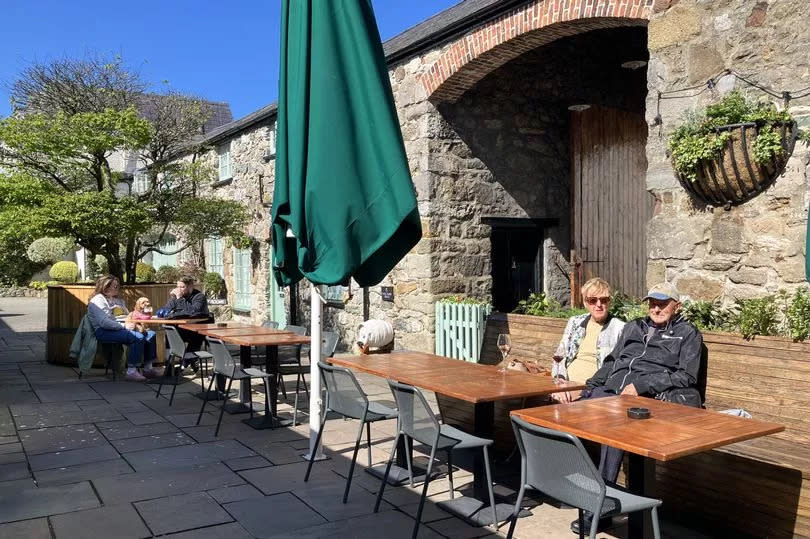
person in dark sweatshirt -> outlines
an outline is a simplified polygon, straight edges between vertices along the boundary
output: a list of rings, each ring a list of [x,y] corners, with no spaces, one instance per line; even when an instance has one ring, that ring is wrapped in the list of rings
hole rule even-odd
[[[204,293],[194,288],[194,279],[189,276],[184,276],[177,283],[177,287],[170,292],[170,298],[168,302],[162,309],[166,314],[166,318],[174,319],[195,318],[203,319],[207,322],[215,321],[208,308],[207,299]],[[180,335],[187,344],[187,352],[199,351],[204,341],[204,336],[192,331],[181,328],[178,328]]]
[[[676,400],[668,398],[674,391],[678,393],[678,402],[697,407],[702,405],[700,394],[696,388],[701,360],[702,336],[697,328],[680,315],[680,294],[671,283],[662,283],[653,287],[643,299],[648,302],[648,315],[630,322],[625,325],[612,352],[605,358],[602,365],[592,377],[586,381],[586,388],[582,393],[582,400],[618,395],[636,395],[667,400]],[[623,457],[623,450],[602,445],[599,469],[604,480],[615,484]],[[590,529],[592,514],[585,511],[585,530]],[[572,524],[572,531],[579,533],[579,523],[577,519]],[[600,527],[607,526],[608,522],[600,522]]]

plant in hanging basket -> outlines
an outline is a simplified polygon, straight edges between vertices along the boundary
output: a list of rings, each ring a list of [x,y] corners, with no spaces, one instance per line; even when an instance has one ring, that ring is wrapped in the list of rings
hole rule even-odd
[[[773,104],[754,103],[735,90],[726,95],[718,103],[708,106],[705,111],[687,113],[685,122],[673,132],[668,141],[669,152],[679,179],[684,188],[694,196],[707,203],[726,207],[746,201],[760,193],[771,184],[783,169],[793,149],[797,132],[794,120],[786,110],[777,110]]]

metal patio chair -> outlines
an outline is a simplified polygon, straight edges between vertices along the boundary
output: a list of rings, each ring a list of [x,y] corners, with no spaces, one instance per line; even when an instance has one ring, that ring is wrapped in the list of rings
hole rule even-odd
[[[156,395],[156,399],[160,396],[163,384],[171,384],[173,387],[170,398],[169,405],[172,405],[177,386],[180,382],[180,378],[183,368],[188,361],[199,361],[198,370],[200,377],[202,387],[205,388],[203,369],[200,365],[208,360],[213,356],[208,352],[204,351],[192,352],[186,352],[186,345],[175,326],[171,325],[162,325],[164,331],[169,345],[167,364],[164,370],[164,375],[157,379],[159,386]]]
[[[302,383],[307,399],[309,398],[309,390],[305,379],[305,375],[310,373],[310,361],[304,364],[300,361],[296,364],[283,364],[279,365],[279,383],[284,385],[283,376],[288,375],[296,375],[296,381],[293,416],[293,424],[296,424],[297,414],[299,410],[299,393]],[[333,356],[339,339],[339,333],[332,331],[322,331],[321,356],[320,361]]]
[[[537,490],[551,497],[579,509],[579,520],[580,538],[584,537],[583,510],[590,511],[593,515],[589,532],[590,539],[596,538],[600,518],[644,510],[651,510],[654,538],[659,539],[660,535],[657,508],[662,504],[661,500],[639,496],[606,485],[579,439],[570,434],[534,425],[513,416],[512,423],[521,456],[521,484],[507,535],[508,539],[512,537],[526,488]]]
[[[262,379],[265,387],[265,398],[269,399],[270,393],[268,379],[273,376],[257,368],[243,368],[231,355],[222,341],[211,337],[207,337],[208,346],[213,356],[214,363],[212,376],[200,410],[196,424],[199,425],[208,400],[207,396],[218,373],[228,379],[225,395],[229,395],[234,380],[243,380]],[[228,399],[224,398],[221,408],[214,435],[217,436]],[[253,418],[252,389],[248,383],[248,403],[251,420]]]
[[[310,458],[304,480],[308,481],[316,453],[321,440],[328,414],[331,411],[348,418],[359,420],[360,424],[344,492],[342,501],[346,504],[348,496],[364,427],[367,435],[368,465],[372,466],[370,426],[372,422],[396,418],[398,413],[389,407],[370,401],[352,372],[348,369],[330,365],[320,361],[318,365],[326,392],[325,406],[315,443],[316,450],[311,452]]]
[[[474,436],[449,425],[440,424],[421,391],[412,386],[389,380],[388,382],[396,401],[398,412],[398,430],[394,443],[394,448],[389,457],[382,482],[375,501],[374,513],[378,512],[393,460],[398,449],[401,435],[431,447],[430,453],[412,537],[417,538],[419,526],[437,450],[445,451],[448,459],[448,476],[451,500],[454,498],[452,455],[453,450],[481,448],[483,453],[490,506],[492,513],[492,525],[497,528],[497,520],[488,450],[494,441]],[[408,459],[408,468],[411,484],[413,485],[412,465]]]

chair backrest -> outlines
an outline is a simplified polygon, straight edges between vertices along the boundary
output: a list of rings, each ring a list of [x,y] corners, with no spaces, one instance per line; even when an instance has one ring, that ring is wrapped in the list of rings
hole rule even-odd
[[[284,330],[292,332],[298,335],[304,336],[307,332],[307,328],[305,326],[291,325],[289,324],[285,326]]]
[[[322,339],[321,354],[322,358],[333,357],[339,338],[339,334],[334,331],[322,331]]]
[[[570,434],[533,425],[512,415],[512,423],[519,449],[522,457],[521,472],[523,483],[569,505],[600,514],[606,491],[604,481],[578,438]]]
[[[350,418],[362,419],[368,407],[368,399],[352,372],[348,369],[327,364],[321,361],[318,365],[327,393],[327,408]]]
[[[162,325],[163,328],[167,337],[169,346],[169,353],[181,359],[184,358],[186,347],[186,345],[175,326],[171,325]]]
[[[214,365],[213,369],[215,373],[223,374],[229,377],[233,376],[239,363],[231,354],[224,343],[219,339],[208,337],[206,339],[208,343],[210,353],[212,353]]]
[[[399,429],[413,439],[425,444],[432,446],[437,443],[440,432],[440,424],[421,391],[412,386],[388,379],[388,383],[396,402],[399,415]]]
[[[274,329],[278,328],[279,324],[278,322],[269,320],[267,320],[262,323],[262,327],[273,329]]]

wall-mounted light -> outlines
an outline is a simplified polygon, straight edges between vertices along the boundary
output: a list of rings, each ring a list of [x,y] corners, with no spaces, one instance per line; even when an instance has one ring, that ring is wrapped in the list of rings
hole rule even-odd
[[[571,111],[575,111],[577,112],[586,110],[590,108],[592,106],[589,104],[576,104],[566,107]]]
[[[639,69],[647,65],[647,61],[643,60],[632,60],[621,63],[621,67],[626,69],[635,70]]]

